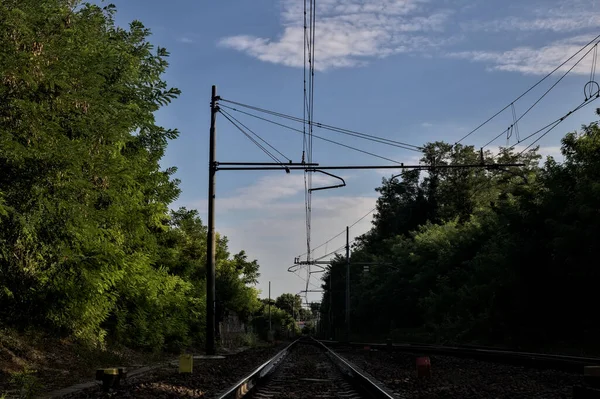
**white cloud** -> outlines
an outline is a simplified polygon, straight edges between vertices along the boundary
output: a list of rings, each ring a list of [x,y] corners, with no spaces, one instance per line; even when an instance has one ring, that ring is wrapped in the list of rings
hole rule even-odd
[[[216,204],[217,212],[226,212],[240,210],[249,210],[272,209],[276,207],[280,209],[286,209],[293,208],[295,204],[284,201],[298,195],[304,191],[304,175],[298,172],[294,172],[287,174],[282,171],[280,175],[273,175],[260,178],[255,184],[237,189],[233,195],[227,197],[219,198]],[[332,178],[317,174],[312,176],[313,187],[318,187],[322,185],[338,184],[338,181]],[[200,209],[206,209],[207,204],[207,200],[200,200],[190,206]]]
[[[540,147],[538,151],[538,153],[542,155],[544,158],[550,156],[554,157],[557,161],[563,160],[563,156],[561,152],[561,147],[559,146],[546,146],[544,147]]]
[[[424,57],[433,57],[440,48],[446,48],[465,39],[455,30],[458,25],[466,32],[503,33],[510,41],[523,32],[543,34],[548,32],[568,34],[582,33],[600,27],[600,8],[591,0],[571,0],[567,2],[549,0],[541,7],[523,2],[509,2],[505,6],[503,12],[511,11],[512,15],[490,20],[472,18],[467,22],[461,20],[467,8],[484,10],[484,2],[469,5],[441,0],[319,0],[317,6],[315,61],[316,69],[321,71],[336,68],[363,66],[373,59],[386,57],[396,54],[418,54]],[[236,50],[263,61],[293,67],[303,67],[304,61],[303,1],[295,0],[281,0],[282,32],[276,37],[259,37],[248,34],[234,35],[220,39],[219,45]],[[490,63],[493,69],[533,74],[545,73],[566,58],[565,54],[577,49],[584,42],[574,40],[567,42],[557,42],[541,48],[519,47],[505,52],[475,51],[451,53],[455,57]],[[576,70],[582,74],[585,66]]]
[[[481,30],[494,32],[511,31],[517,30],[522,31],[537,31],[544,30],[558,32],[569,32],[581,30],[588,28],[597,27],[600,23],[600,14],[589,14],[579,16],[540,18],[529,19],[516,17],[511,17],[506,19],[480,23],[468,26],[476,30]]]
[[[427,122],[423,122],[422,124],[421,122],[421,126],[425,128],[430,128],[434,126],[432,123]]]
[[[426,52],[449,42],[450,39],[442,34],[448,19],[451,14],[449,10],[435,9],[425,0],[322,0],[317,2],[317,17],[315,39],[315,69],[320,70],[364,65],[371,58],[384,57],[400,53],[415,53]],[[283,33],[276,39],[255,37],[250,35],[240,35],[223,38],[219,43],[223,46],[244,52],[263,61],[294,67],[302,67],[304,63],[303,7],[302,2],[291,0],[282,0]]]
[[[217,230],[229,238],[230,251],[235,252],[244,249],[250,258],[258,260],[261,267],[261,277],[259,287],[266,293],[268,281],[273,281],[272,295],[277,296],[284,292],[297,292],[305,288],[305,283],[295,275],[287,272],[287,268],[293,264],[294,257],[306,251],[306,243],[304,201],[303,193],[304,187],[303,175],[292,173],[265,177],[230,194],[218,198],[216,206],[218,223]],[[318,192],[314,193],[312,203],[312,246],[316,247],[341,231],[372,210],[376,201],[376,196],[345,196],[342,187],[340,191]],[[314,253],[314,257],[321,256],[342,246],[345,240],[344,234],[327,245],[320,248]],[[352,238],[366,232],[370,227],[371,218],[370,214],[350,229]],[[327,185],[336,181],[325,176],[313,175],[313,186]],[[207,208],[204,200],[190,206],[203,210]],[[319,286],[318,275],[312,275],[310,283]],[[312,298],[317,301],[320,294],[313,294]],[[298,273],[305,277],[306,270]],[[347,180],[351,180],[353,176],[344,176]]]
[[[521,15],[507,17],[489,21],[472,21],[460,24],[463,29],[469,31],[500,32],[512,32],[516,31],[525,32],[545,31],[556,32],[572,32],[590,29],[596,29],[600,24],[600,10],[595,2],[590,0],[571,0],[567,2],[560,2],[547,0],[543,8],[535,8],[524,2],[518,4],[514,11]]]
[[[560,40],[540,48],[526,47],[518,47],[511,50],[498,52],[496,51],[471,51],[448,53],[447,55],[454,58],[466,59],[475,62],[481,62],[489,64],[491,70],[518,72],[537,75],[549,73],[573,54],[590,41],[591,37],[587,36],[578,36],[567,39]],[[581,74],[589,74],[592,61],[592,52],[581,61],[572,71],[572,73]],[[587,49],[562,67],[561,71],[566,71],[586,53]]]
[[[277,296],[284,292],[296,293],[305,289],[306,268],[300,268],[297,273],[303,278],[286,271],[293,263],[294,257],[306,252],[304,205],[303,201],[294,201],[293,209],[286,209],[271,207],[249,219],[235,224],[237,226],[218,230],[228,236],[231,250],[245,249],[251,259],[257,258],[261,267],[261,277],[259,287],[266,294],[268,281],[272,281],[272,297]],[[376,201],[376,197],[319,197],[315,194],[313,198],[313,213],[311,241],[312,247],[316,247],[344,230],[346,226],[350,225],[373,209]],[[345,233],[313,252],[313,258],[322,256],[343,246],[345,242]],[[350,229],[351,239],[368,231],[371,225],[370,215]],[[312,274],[309,289],[317,289],[320,285],[319,274]],[[310,296],[311,300],[319,300],[321,294],[315,293]]]
[[[192,39],[188,37],[181,37],[177,39],[180,42],[186,44],[193,44],[195,41]]]

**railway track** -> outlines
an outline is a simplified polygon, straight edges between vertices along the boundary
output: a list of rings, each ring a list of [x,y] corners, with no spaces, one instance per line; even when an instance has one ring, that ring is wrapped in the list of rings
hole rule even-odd
[[[303,338],[296,341],[235,385],[219,397],[220,399],[239,398],[273,399],[282,398],[339,398],[348,399],[371,398],[394,398],[377,381],[366,375],[349,362],[314,339]]]
[[[480,347],[469,345],[456,345],[450,346],[427,344],[403,343],[356,343],[352,342],[346,343],[336,341],[320,340],[324,345],[344,351],[349,348],[369,348],[383,351],[427,355],[443,355],[462,358],[480,359],[478,360],[533,367],[543,369],[552,369],[571,372],[582,373],[585,366],[594,366],[600,364],[600,358],[525,352],[521,352],[487,347]]]
[[[113,393],[115,397],[149,399],[158,397],[224,399],[256,398],[265,399],[288,398],[394,398],[403,399],[425,397],[432,399],[453,397],[469,399],[562,398],[600,398],[600,369],[592,370],[598,378],[583,375],[581,365],[594,362],[593,358],[578,358],[526,353],[510,353],[493,349],[400,345],[388,346],[372,345],[369,349],[362,346],[318,341],[304,336],[278,352],[272,350],[259,357],[254,353],[200,364],[193,374],[180,374],[166,368],[143,380],[125,384]],[[422,374],[422,363],[417,374],[416,359],[422,356],[430,356],[430,373]],[[107,398],[101,391],[76,393],[72,398]],[[233,374],[239,379],[246,372],[246,376],[234,384]],[[265,362],[256,367],[259,358]],[[553,369],[547,366],[559,366]]]
[[[596,358],[509,351],[495,348],[486,348],[470,346],[448,346],[413,344],[394,344],[344,343],[329,341],[324,341],[341,355],[386,384],[396,397],[406,398],[426,396],[432,398],[460,397],[465,398],[548,398],[600,399],[600,359]],[[416,358],[430,356],[432,377],[421,381],[414,376]]]

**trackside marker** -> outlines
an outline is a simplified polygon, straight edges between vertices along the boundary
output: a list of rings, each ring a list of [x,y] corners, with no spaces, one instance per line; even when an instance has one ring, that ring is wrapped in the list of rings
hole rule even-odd
[[[426,377],[427,378],[431,377],[431,365],[430,358],[428,357],[417,357],[416,360],[417,377],[420,378]]]

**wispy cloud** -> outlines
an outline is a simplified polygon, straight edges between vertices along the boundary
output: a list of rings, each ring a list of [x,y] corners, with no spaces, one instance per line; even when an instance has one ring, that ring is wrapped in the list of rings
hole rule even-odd
[[[449,53],[447,55],[454,58],[459,58],[469,60],[475,62],[482,62],[488,64],[490,70],[494,70],[514,72],[520,72],[526,74],[545,74],[550,72],[576,52],[584,45],[591,40],[591,36],[577,36],[568,39],[560,40],[539,48],[524,46],[505,51],[469,51]],[[592,54],[588,54],[572,71],[572,73],[581,74],[589,74],[592,61]],[[570,62],[564,65],[561,70],[567,71],[585,52],[582,52]]]
[[[219,212],[259,210],[265,210],[272,211],[275,209],[282,211],[295,211],[299,209],[294,201],[290,201],[304,192],[304,178],[302,174],[298,173],[287,174],[283,173],[280,175],[273,175],[260,178],[257,182],[251,185],[237,189],[233,194],[219,198],[217,207]],[[317,187],[327,185],[338,184],[339,181],[329,177],[318,174],[313,174],[312,179],[313,187]],[[189,205],[195,208],[202,209],[206,209],[207,204],[206,200],[201,200]]]
[[[443,32],[451,11],[433,7],[427,0],[322,0],[317,2],[317,10],[315,58],[315,69],[320,70],[363,65],[373,58],[389,56],[393,54],[426,52],[434,48],[438,48],[451,40]],[[304,66],[304,33],[302,24],[303,16],[303,2],[290,0],[282,0],[283,33],[277,38],[262,38],[249,35],[241,35],[226,37],[220,41],[220,45],[237,50],[264,61],[294,67]]]
[[[188,37],[181,37],[176,40],[178,41],[185,44],[192,44],[196,42],[192,39]]]
[[[566,2],[560,2],[549,0],[545,7],[541,8],[528,5],[525,1],[514,10],[521,15],[517,15],[486,21],[471,21],[461,23],[461,28],[468,31],[501,32],[512,32],[516,31],[525,32],[543,31],[556,32],[572,32],[598,28],[600,24],[600,9],[594,1],[588,0],[573,0]]]
[[[548,33],[577,35],[590,31],[600,25],[600,7],[592,0],[571,0],[567,2],[556,0],[546,0],[543,5],[509,1],[503,11],[504,17],[486,20],[484,16],[489,10],[488,2],[474,2],[467,7],[464,2],[451,2],[443,0],[319,0],[317,4],[316,45],[315,65],[317,70],[362,66],[377,58],[383,58],[397,54],[418,54],[425,57],[432,57],[441,49],[455,57],[489,63],[491,69],[533,74],[546,73],[563,60],[583,42],[576,37],[566,41],[558,41],[546,46],[522,46],[503,51],[472,51],[452,52],[451,47],[457,43],[468,43],[469,37],[461,35],[458,25],[465,33],[481,32],[485,34],[501,33],[507,36],[507,44],[524,32],[531,33],[535,43],[539,43],[538,38]],[[303,1],[281,0],[282,31],[277,37],[259,37],[249,34],[242,34],[225,37],[218,42],[220,46],[236,50],[263,61],[293,67],[302,67],[304,63]],[[468,8],[469,21],[465,20],[465,13]],[[575,69],[581,74],[585,67]]]
[[[272,293],[274,297],[284,292],[296,292],[306,288],[302,278],[306,278],[306,270],[299,271],[300,276],[285,272],[292,265],[294,256],[306,251],[306,241],[304,203],[304,179],[302,174],[287,174],[265,176],[251,184],[229,194],[220,196],[216,207],[219,233],[228,236],[230,251],[235,252],[244,249],[251,259],[257,259],[261,267],[261,280],[259,286],[265,293],[268,281],[274,281]],[[369,212],[375,205],[376,199],[374,195],[363,195],[345,196],[344,188],[315,194],[312,201],[312,247],[315,247],[331,238]],[[313,257],[322,256],[340,247],[345,242],[345,234],[314,252]],[[352,238],[365,233],[371,226],[372,217],[366,217],[350,229]],[[313,186],[332,183],[326,176],[313,175]],[[202,210],[206,209],[206,201],[198,201],[184,205]],[[318,275],[314,274],[311,278],[311,289],[319,288]],[[354,176],[343,176],[348,182]],[[318,300],[319,295],[315,294],[313,299]]]
[[[286,271],[292,265],[294,256],[306,253],[305,225],[302,200],[293,202],[294,212],[277,208],[263,212],[256,212],[249,218],[235,224],[235,227],[223,228],[218,229],[228,237],[230,246],[233,251],[245,249],[249,257],[258,260],[261,270],[261,280],[259,286],[266,294],[269,281],[273,281],[272,296],[277,296],[284,292],[298,292],[306,287],[304,279],[311,277],[309,289],[317,289],[320,285],[319,274],[308,275],[306,269],[299,269],[295,275]],[[376,201],[376,197],[318,197],[313,198],[312,248],[316,247],[333,237],[373,209]],[[313,258],[323,256],[343,246],[345,242],[345,233],[313,252]],[[372,218],[370,214],[350,229],[351,239],[368,231],[371,226]],[[309,295],[309,300],[319,300],[320,294]]]
[[[460,26],[467,30],[493,32],[518,31],[522,31],[526,32],[537,31],[572,32],[596,27],[600,25],[600,14],[585,14],[578,16],[541,18],[530,19],[518,17],[510,17],[505,19],[489,21],[483,21],[463,24]]]
[[[432,123],[428,122],[423,122],[422,124],[421,122],[421,127],[428,128],[430,128],[434,126]]]

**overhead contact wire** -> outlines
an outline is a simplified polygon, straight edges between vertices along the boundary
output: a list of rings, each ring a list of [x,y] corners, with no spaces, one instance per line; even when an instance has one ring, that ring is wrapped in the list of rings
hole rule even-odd
[[[566,119],[573,114],[591,103],[597,99],[600,95],[599,92],[596,97],[586,100],[577,107],[560,118],[550,124],[526,137],[523,141],[528,139],[539,133],[543,130],[549,127],[550,128],[534,141],[528,145],[525,149],[520,152],[519,155],[523,153],[532,146],[539,141]],[[510,148],[514,148],[514,144],[513,146]]]
[[[507,109],[514,103],[516,102],[526,95],[552,75],[580,53],[591,44],[598,40],[600,37],[598,34],[595,38],[590,41],[558,66],[551,71],[523,93],[516,98],[503,108],[490,117],[474,129],[472,130],[456,142],[455,145],[461,142],[465,139],[473,134]]]
[[[401,162],[360,149],[332,140],[317,135],[313,135],[315,138],[340,146],[378,158],[398,164],[402,164]],[[303,134],[302,130],[286,125],[255,115],[247,113],[250,116],[281,127],[298,133]],[[238,112],[243,112],[242,110]]]
[[[327,240],[327,241],[314,248],[313,247],[313,251],[322,247],[326,245],[343,234],[347,233],[346,232],[346,229],[345,229],[341,231],[341,232]],[[353,227],[361,221],[366,217],[374,212],[377,208],[375,207],[352,224],[347,227],[351,228]],[[303,254],[296,256],[299,258],[305,255],[307,253],[303,253]]]
[[[233,116],[225,111],[221,110],[219,111],[228,116],[231,118],[255,136],[280,155],[284,158],[288,160],[288,162],[291,162],[291,159],[283,154],[272,145],[265,140],[251,129],[245,125]]]
[[[331,126],[319,123],[313,123],[313,125],[319,128],[350,136],[353,136],[365,140],[375,142],[386,145],[407,150],[422,153],[422,148],[409,144],[375,136],[350,130]],[[277,123],[270,120],[251,113],[221,104],[221,106],[246,115],[259,119],[273,123]],[[292,118],[285,118],[301,123],[303,119],[290,117]]]
[[[251,136],[246,132],[237,124],[224,113],[220,110],[219,112],[231,123],[242,133],[266,154],[275,162],[281,164],[284,169],[285,165],[271,153],[257,141]]]

